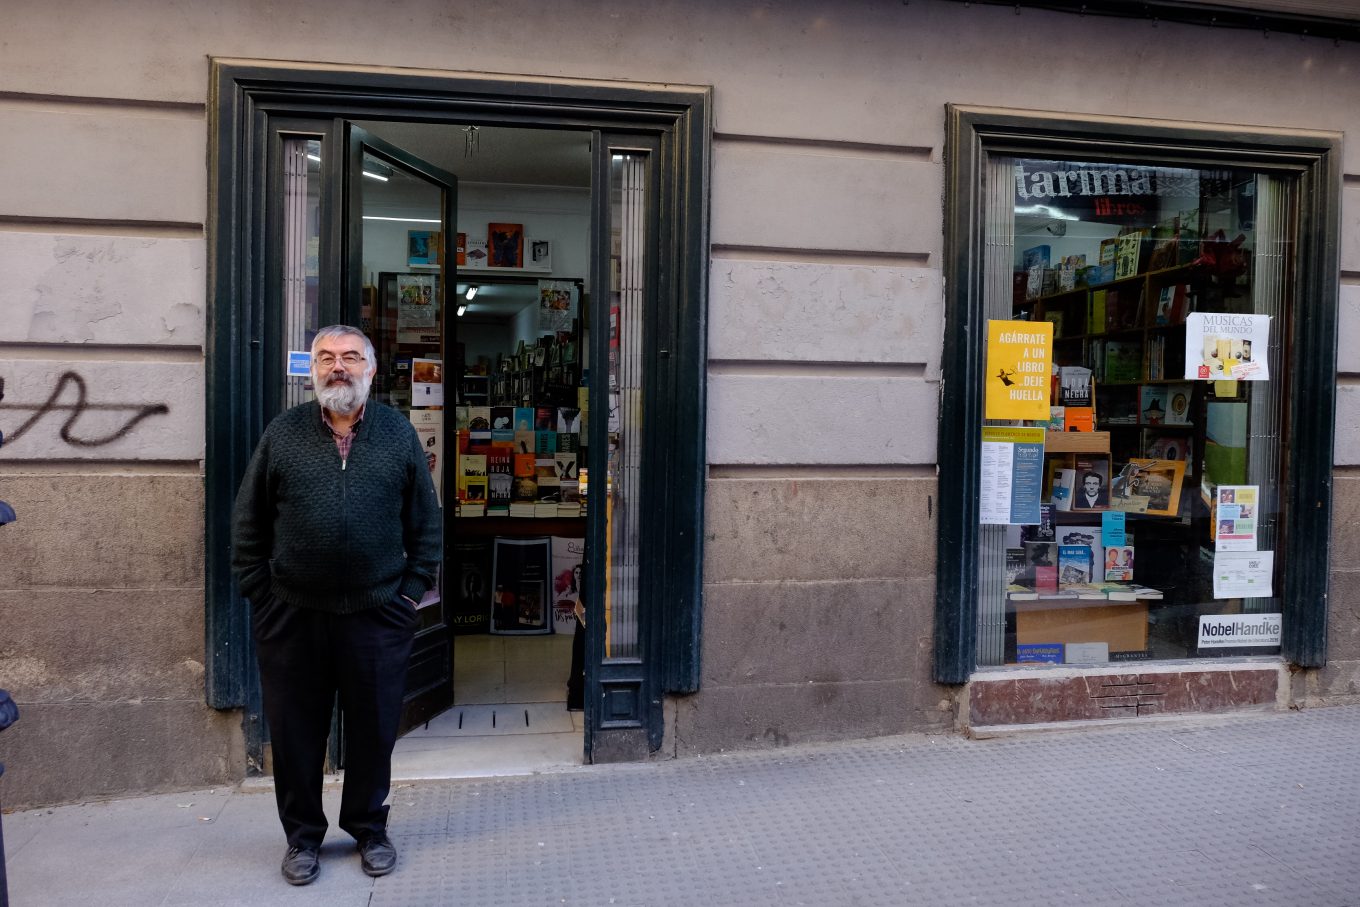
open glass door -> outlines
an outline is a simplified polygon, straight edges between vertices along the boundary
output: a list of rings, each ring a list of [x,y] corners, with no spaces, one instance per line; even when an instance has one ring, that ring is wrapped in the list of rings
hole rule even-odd
[[[345,186],[345,290],[342,301],[343,320],[364,330],[374,345],[378,363],[369,399],[395,408],[412,420],[424,446],[443,509],[445,562],[453,536],[450,491],[455,485],[443,441],[452,434],[452,380],[447,406],[444,397],[446,364],[453,360],[453,314],[448,305],[454,284],[453,234],[456,208],[455,177],[348,122],[344,126],[348,152]],[[452,650],[442,581],[420,602],[420,621],[408,669],[400,734],[453,706]]]

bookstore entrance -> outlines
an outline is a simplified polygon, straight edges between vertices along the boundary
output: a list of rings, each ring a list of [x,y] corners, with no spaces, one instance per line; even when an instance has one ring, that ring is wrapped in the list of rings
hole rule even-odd
[[[438,586],[422,601],[394,770],[398,777],[427,777],[644,758],[662,746],[664,696],[697,690],[702,508],[707,89],[508,82],[454,74],[387,74],[218,61],[214,66],[214,282],[208,362],[207,550],[208,704],[243,709],[246,753],[263,771],[268,750],[249,638],[249,609],[230,579],[229,518],[240,477],[262,429],[275,414],[311,398],[310,340],[320,326],[357,324],[374,346],[371,400],[402,412],[419,436],[443,512],[443,557]]]
[[[581,131],[369,121],[349,124],[349,185],[347,278],[359,268],[359,323],[374,345],[379,364],[370,397],[407,414],[421,440],[446,518],[446,556],[440,583],[420,604],[421,623],[409,668],[401,740],[393,757],[396,776],[424,777],[546,767],[582,762],[585,614],[581,593],[585,555],[589,425],[586,289],[592,243],[590,133]],[[319,171],[321,154],[308,156],[309,172]]]

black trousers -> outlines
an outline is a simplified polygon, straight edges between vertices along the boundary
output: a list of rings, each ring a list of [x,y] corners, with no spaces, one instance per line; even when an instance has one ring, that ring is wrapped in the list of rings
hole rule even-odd
[[[290,606],[270,595],[253,609],[253,631],[261,677],[263,705],[270,732],[278,812],[290,846],[319,847],[328,828],[322,805],[323,769],[333,705],[337,692],[344,717],[345,774],[338,826],[357,840],[386,828],[388,809],[384,804],[391,785],[391,754],[396,741],[407,668],[418,618],[415,608],[398,597],[382,605],[351,614],[336,614]]]

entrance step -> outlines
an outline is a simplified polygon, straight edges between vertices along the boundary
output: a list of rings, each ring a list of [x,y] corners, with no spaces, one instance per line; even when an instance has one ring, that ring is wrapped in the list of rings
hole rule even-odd
[[[557,702],[507,703],[455,706],[405,735],[404,739],[447,738],[538,734],[571,733],[574,729],[573,719],[562,701]]]

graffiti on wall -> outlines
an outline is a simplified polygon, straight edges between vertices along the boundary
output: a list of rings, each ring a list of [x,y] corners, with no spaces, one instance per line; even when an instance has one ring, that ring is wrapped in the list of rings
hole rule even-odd
[[[32,411],[30,415],[14,430],[3,434],[4,443],[14,443],[50,414],[65,414],[58,436],[65,443],[74,447],[89,448],[101,447],[128,436],[140,423],[149,418],[170,413],[166,404],[151,404],[108,402],[91,402],[88,398],[88,390],[85,378],[76,371],[66,371],[60,375],[45,402],[35,405],[0,403],[0,410]],[[100,434],[87,435],[79,432],[78,424],[82,416],[91,411],[109,411],[125,413],[127,417],[115,427]],[[68,402],[61,402],[68,387],[75,387],[75,400]],[[4,400],[4,379],[0,377],[0,401]]]

